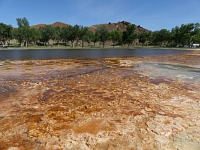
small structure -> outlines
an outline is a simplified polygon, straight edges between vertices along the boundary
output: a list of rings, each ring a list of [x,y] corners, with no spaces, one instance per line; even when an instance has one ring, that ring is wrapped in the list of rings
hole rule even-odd
[[[200,46],[200,44],[192,44],[192,47],[197,48],[199,48]]]

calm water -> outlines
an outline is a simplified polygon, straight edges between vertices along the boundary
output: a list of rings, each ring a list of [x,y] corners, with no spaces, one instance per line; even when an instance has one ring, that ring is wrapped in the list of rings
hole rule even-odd
[[[198,67],[192,67],[181,65],[168,64],[156,63],[141,63],[137,65],[139,70],[144,72],[151,77],[156,78],[162,78],[167,79],[165,78],[176,80],[187,82],[198,83],[200,83],[200,68]]]
[[[0,60],[32,60],[51,59],[56,59],[75,58],[96,58],[115,57],[122,57],[141,56],[154,56],[163,55],[176,54],[180,54],[186,52],[186,51],[163,49],[138,49],[134,50],[126,49],[119,49],[115,50],[109,49],[92,49],[88,50],[84,49],[76,50],[53,49],[47,50],[49,49],[41,50],[43,49],[39,50],[0,50]]]

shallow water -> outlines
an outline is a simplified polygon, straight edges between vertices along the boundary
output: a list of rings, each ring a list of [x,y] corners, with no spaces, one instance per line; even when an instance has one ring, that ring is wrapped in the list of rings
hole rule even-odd
[[[133,49],[135,50],[127,49],[116,49],[118,50],[110,49],[89,49],[71,50],[67,49],[67,50],[62,49],[58,49],[32,50],[21,50],[17,49],[15,50],[1,50],[0,53],[0,60],[33,60],[52,59],[56,59],[75,58],[96,58],[123,57],[140,56],[138,57],[145,56],[158,56],[162,55],[181,54],[187,51],[182,50],[178,50],[162,49]]]
[[[199,83],[200,83],[200,68],[189,66],[180,65],[172,64],[153,63],[152,63],[140,63],[139,65],[138,63],[139,69],[147,74],[151,77],[160,78],[165,78],[182,81],[186,82]]]

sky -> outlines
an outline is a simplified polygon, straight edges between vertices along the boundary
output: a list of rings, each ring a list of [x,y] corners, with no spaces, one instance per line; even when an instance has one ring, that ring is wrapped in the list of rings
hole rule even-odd
[[[21,18],[26,17],[31,25],[42,23],[47,24],[51,24],[55,22],[61,22],[66,23],[72,25],[77,25],[90,26],[95,24],[114,23],[120,21],[127,21],[137,25],[139,25],[149,30],[153,31],[162,29],[166,29],[170,30],[174,27],[183,24],[200,22],[200,0],[0,0],[0,22],[11,25],[17,28],[16,18]]]

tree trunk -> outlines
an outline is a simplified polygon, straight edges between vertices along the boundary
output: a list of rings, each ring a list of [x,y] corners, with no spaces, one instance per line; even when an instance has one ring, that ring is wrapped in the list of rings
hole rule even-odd
[[[25,46],[28,47],[28,36],[26,32],[25,42]]]
[[[73,49],[74,47],[74,41],[71,41],[72,47]]]
[[[26,39],[25,46],[28,47],[28,41]]]

